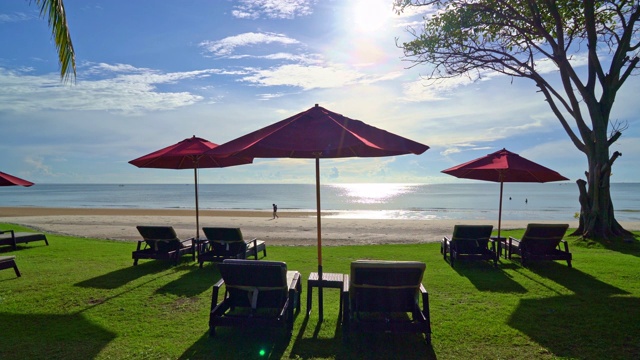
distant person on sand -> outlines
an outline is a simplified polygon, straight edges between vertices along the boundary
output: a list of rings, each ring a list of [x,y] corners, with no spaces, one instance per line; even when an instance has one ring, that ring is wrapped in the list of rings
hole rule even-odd
[[[277,206],[276,204],[272,204],[273,208],[273,219],[279,218],[279,216],[277,214]]]

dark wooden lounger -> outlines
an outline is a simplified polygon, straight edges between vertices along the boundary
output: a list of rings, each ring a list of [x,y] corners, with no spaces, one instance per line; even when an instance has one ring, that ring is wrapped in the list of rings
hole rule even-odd
[[[18,232],[14,232],[14,230],[0,230],[0,245],[11,245],[15,251],[17,248],[17,244],[26,243],[37,241],[44,241],[47,246],[49,245],[47,239],[45,235],[40,233]]]

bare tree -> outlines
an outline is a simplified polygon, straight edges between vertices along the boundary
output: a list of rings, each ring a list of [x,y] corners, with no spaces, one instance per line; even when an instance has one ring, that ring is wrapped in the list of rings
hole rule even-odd
[[[477,78],[484,72],[494,72],[533,80],[576,148],[586,155],[589,166],[584,178],[577,181],[580,195],[581,212],[579,226],[575,234],[594,239],[631,236],[615,219],[614,209],[610,194],[611,169],[620,152],[609,153],[611,145],[619,139],[626,125],[610,122],[610,115],[618,92],[624,83],[639,69],[640,35],[640,1],[548,0],[394,0],[395,10],[401,12],[410,6],[426,6],[430,8],[420,32],[408,29],[414,39],[397,45],[403,49],[406,59],[415,63],[432,65],[428,79],[440,79],[465,75]],[[555,64],[554,72],[547,72],[549,63]]]

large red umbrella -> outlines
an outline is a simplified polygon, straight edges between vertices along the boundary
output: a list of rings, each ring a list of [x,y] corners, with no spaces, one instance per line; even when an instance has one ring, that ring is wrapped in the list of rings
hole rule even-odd
[[[499,220],[498,225],[498,237],[500,237],[502,205],[503,187],[503,182],[535,182],[540,183],[569,180],[555,171],[522,157],[503,148],[503,149],[485,156],[462,164],[442,171],[444,173],[460,178],[499,182],[500,186]]]
[[[217,147],[218,145],[207,140],[193,136],[177,143],[133,160],[129,161],[129,163],[141,168],[189,169],[194,169],[195,195],[196,221],[196,237],[199,238],[199,215],[198,192],[198,177],[197,170],[200,168],[218,168],[238,165],[247,164],[252,162],[252,158],[240,157],[221,157],[204,153]]]
[[[318,251],[318,265],[319,279],[322,280],[321,220],[319,159],[324,158],[367,157],[377,157],[410,154],[421,154],[430,147],[422,144],[349,118],[316,105],[315,107],[221,145],[208,153],[226,156],[239,156],[257,158],[310,158],[316,160],[317,239]]]
[[[16,186],[14,185],[28,187],[34,185],[34,183],[5,173],[4,172],[0,172],[0,186]]]

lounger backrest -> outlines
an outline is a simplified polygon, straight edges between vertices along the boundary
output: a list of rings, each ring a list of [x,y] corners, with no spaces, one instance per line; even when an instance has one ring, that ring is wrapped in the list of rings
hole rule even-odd
[[[182,247],[182,243],[178,237],[172,226],[137,226],[138,231],[145,241],[154,251],[165,252],[176,250]]]
[[[452,237],[452,242],[455,242],[456,250],[460,253],[465,253],[472,254],[487,249],[493,226],[491,225],[455,225]]]
[[[564,236],[568,228],[568,224],[528,224],[520,243],[521,248],[528,252],[536,254],[547,254],[554,251]]]
[[[243,236],[240,228],[214,227],[203,227],[203,231],[208,240],[213,240],[229,242],[239,241],[243,241]]]
[[[218,265],[221,276],[225,283],[226,289],[229,293],[230,298],[234,305],[239,307],[264,308],[279,308],[283,303],[287,297],[288,293],[287,274],[287,265],[283,262],[265,261],[230,259],[225,259],[222,263]]]
[[[203,227],[203,231],[208,240],[210,240],[214,253],[224,256],[234,257],[239,255],[244,258],[247,248],[247,246],[243,239],[243,236],[240,228],[212,227]]]
[[[410,311],[415,308],[425,268],[425,264],[421,262],[405,261],[387,261],[359,260],[351,263],[351,270],[349,284],[349,296],[355,312],[361,311],[370,312],[378,311],[391,312],[403,312]]]

